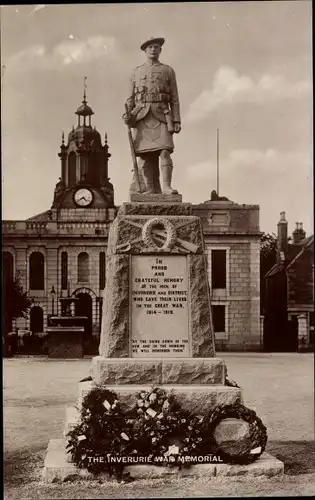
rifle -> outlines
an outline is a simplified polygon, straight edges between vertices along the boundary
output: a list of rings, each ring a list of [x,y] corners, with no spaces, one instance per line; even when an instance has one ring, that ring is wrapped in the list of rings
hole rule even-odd
[[[130,147],[133,164],[133,170],[135,178],[136,184],[137,189],[140,194],[141,190],[139,176],[137,161],[135,151],[134,144],[131,131],[131,128],[128,124],[128,136]],[[129,118],[129,112],[127,104],[125,103],[126,116]]]

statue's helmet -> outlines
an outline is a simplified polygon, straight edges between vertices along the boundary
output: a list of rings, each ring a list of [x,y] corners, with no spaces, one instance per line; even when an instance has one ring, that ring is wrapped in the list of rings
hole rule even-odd
[[[158,44],[161,46],[161,48],[165,41],[165,39],[161,37],[152,37],[150,38],[141,44],[140,48],[144,51],[149,45],[154,43]]]

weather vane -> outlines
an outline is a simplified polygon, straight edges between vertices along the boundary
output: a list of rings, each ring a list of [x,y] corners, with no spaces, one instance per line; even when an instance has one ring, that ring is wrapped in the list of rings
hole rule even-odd
[[[87,76],[85,76],[84,79],[84,102],[86,102],[86,93],[87,85],[86,80],[87,82]]]

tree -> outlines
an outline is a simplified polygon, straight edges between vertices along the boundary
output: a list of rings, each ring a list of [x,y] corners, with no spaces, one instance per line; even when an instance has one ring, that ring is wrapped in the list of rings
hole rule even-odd
[[[4,321],[4,334],[6,335],[11,330],[12,326],[12,320],[16,318],[22,317],[26,317],[29,309],[33,301],[23,289],[21,282],[21,276],[19,272],[17,272],[15,278],[9,277],[4,277],[4,290],[3,299]]]
[[[264,233],[261,235],[260,250],[260,294],[261,314],[264,314],[265,296],[265,282],[264,277],[272,267],[276,264],[277,260],[277,236],[273,233]],[[292,241],[292,237],[288,237],[288,244]]]
[[[276,262],[277,252],[277,238],[274,233],[270,234],[266,233],[261,234],[260,251],[260,262],[262,267],[266,270],[264,274],[266,274]]]
[[[262,233],[261,237],[260,246],[260,306],[261,314],[264,314],[265,304],[265,280],[264,278],[268,271],[276,264],[277,258],[277,238],[275,234]]]

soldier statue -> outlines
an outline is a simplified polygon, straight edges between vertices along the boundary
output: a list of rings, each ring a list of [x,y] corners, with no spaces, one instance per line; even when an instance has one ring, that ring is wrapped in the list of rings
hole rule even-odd
[[[125,123],[134,130],[134,136],[133,145],[135,154],[138,159],[140,189],[147,194],[157,193],[170,194],[178,194],[176,190],[171,187],[173,165],[171,154],[174,149],[173,134],[181,131],[180,107],[175,72],[171,67],[160,62],[159,58],[165,38],[151,38],[142,44],[140,48],[146,53],[147,62],[135,68],[131,76],[130,89],[126,104],[126,112],[123,117]],[[161,168],[162,190],[160,182],[159,159]],[[131,187],[132,192],[140,190]]]

